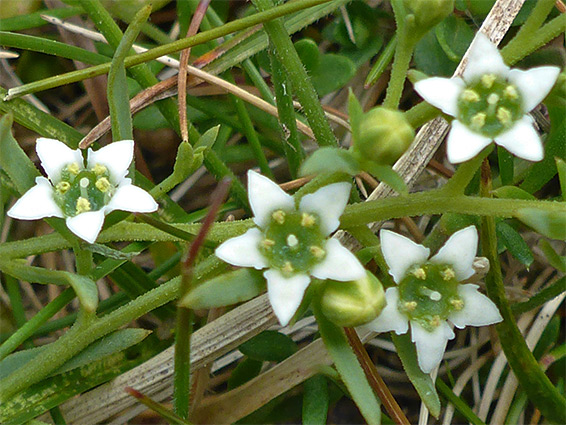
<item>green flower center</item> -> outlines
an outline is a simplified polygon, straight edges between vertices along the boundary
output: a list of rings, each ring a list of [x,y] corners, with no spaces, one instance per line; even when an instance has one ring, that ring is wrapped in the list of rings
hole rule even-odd
[[[116,189],[114,185],[110,183],[108,169],[104,166],[100,164],[96,164],[91,170],[81,170],[77,163],[72,163],[65,166],[61,173],[61,181],[55,184],[54,199],[61,209],[66,217],[72,217],[84,212],[91,211],[97,211],[107,205]]]
[[[460,95],[458,99],[458,120],[463,123],[473,131],[492,138],[511,128],[514,122],[521,118],[524,113],[522,109],[522,99],[517,87],[509,83],[504,79],[494,74],[485,74],[475,82],[467,87]]]
[[[296,273],[306,273],[325,257],[324,244],[326,238],[320,228],[320,218],[316,214],[294,211],[277,210],[272,213],[270,221],[263,233],[263,237],[259,247],[261,253],[268,261],[270,268],[278,269],[286,276],[290,276]]]
[[[426,263],[422,265],[413,267],[398,285],[399,295],[398,307],[400,311],[412,321],[416,321],[428,331],[432,331],[448,318],[452,312],[460,310],[464,307],[464,302],[458,294],[458,282],[455,277],[455,272],[451,266]]]

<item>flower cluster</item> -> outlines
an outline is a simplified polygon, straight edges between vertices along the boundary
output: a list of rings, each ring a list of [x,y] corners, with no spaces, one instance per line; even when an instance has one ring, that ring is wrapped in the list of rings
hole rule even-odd
[[[448,322],[461,329],[467,326],[483,326],[500,322],[502,318],[495,304],[486,296],[478,292],[478,285],[459,283],[474,275],[473,265],[478,243],[478,233],[473,225],[454,233],[436,255],[428,259],[431,250],[387,229],[380,232],[381,248],[391,275],[398,286],[386,289],[387,304],[380,316],[365,326],[369,329],[378,332],[394,331],[398,334],[407,333],[410,323],[412,340],[416,345],[419,366],[425,373],[429,373],[441,362],[448,340],[454,338],[454,332]]]
[[[113,143],[96,151],[88,150],[86,167],[80,150],[72,150],[63,143],[55,139],[39,138],[36,143],[36,150],[42,166],[48,177],[36,177],[36,184],[23,195],[8,212],[9,217],[25,220],[33,220],[48,217],[56,217],[65,218],[67,227],[75,234],[89,243],[94,243],[103,225],[105,215],[114,210],[145,213],[157,211],[158,205],[149,193],[138,187],[133,185],[131,179],[126,177],[133,158],[134,144],[133,140],[125,140]]]
[[[303,196],[297,208],[294,198],[283,191],[278,185],[262,175],[250,170],[248,174],[248,189],[250,205],[254,215],[253,221],[258,227],[251,228],[243,235],[227,240],[216,249],[215,256],[235,266],[269,269],[263,273],[267,281],[268,295],[272,308],[280,323],[284,326],[289,322],[299,307],[310,281],[310,276],[320,279],[331,279],[341,281],[352,281],[366,277],[365,270],[354,255],[336,240],[327,237],[339,227],[339,219],[348,201],[351,185],[347,183],[336,183],[321,188],[314,193]]]
[[[451,163],[460,163],[472,158],[493,141],[518,157],[532,161],[541,161],[545,154],[539,135],[533,126],[533,120],[527,114],[543,100],[553,87],[560,72],[559,67],[547,66],[534,68],[526,71],[508,68],[496,47],[484,34],[478,33],[471,47],[467,66],[464,71],[462,77],[446,78],[435,77],[422,80],[415,84],[415,90],[429,103],[456,118],[452,123],[452,128],[447,140],[447,157]]]

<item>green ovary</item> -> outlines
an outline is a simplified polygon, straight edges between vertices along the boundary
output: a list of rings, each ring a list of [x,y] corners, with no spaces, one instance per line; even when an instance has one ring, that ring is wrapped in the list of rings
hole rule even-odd
[[[523,116],[521,95],[515,86],[509,83],[504,79],[494,74],[486,74],[465,89],[460,95],[458,101],[458,120],[464,124],[473,131],[492,138],[511,128],[515,122]]]
[[[270,222],[263,232],[263,237],[259,247],[261,253],[268,261],[270,268],[278,269],[287,277],[297,273],[306,273],[326,256],[324,249],[326,239],[320,229],[320,218],[315,214],[305,213],[298,211],[291,211],[277,210],[272,213]]]
[[[61,209],[66,217],[72,217],[83,212],[100,210],[109,202],[116,189],[109,181],[109,174],[107,169],[102,165],[98,164],[91,170],[81,170],[76,162],[68,165],[61,171],[61,181],[55,184],[54,199]]]
[[[400,311],[408,317],[410,321],[416,321],[428,331],[432,331],[448,318],[451,313],[460,310],[464,307],[464,302],[458,294],[458,287],[459,283],[456,279],[454,271],[450,266],[427,263],[410,269],[398,286],[399,296],[398,306]]]

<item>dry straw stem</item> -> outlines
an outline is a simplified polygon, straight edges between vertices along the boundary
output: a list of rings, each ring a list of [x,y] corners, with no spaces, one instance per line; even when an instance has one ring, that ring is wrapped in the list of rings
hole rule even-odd
[[[85,425],[104,421],[136,403],[122,390],[126,385],[136,388],[158,402],[172,395],[173,349],[170,348],[139,366],[111,381],[60,406],[63,414],[69,423],[78,423]],[[275,323],[266,294],[240,306],[194,333],[192,341],[193,351],[191,355],[194,371],[214,360]],[[395,169],[405,180],[410,188],[413,185],[439,146],[448,128],[447,123],[441,119],[435,119],[420,130],[412,146],[395,165]],[[514,18],[525,0],[498,0],[485,20],[480,30],[497,43],[503,38]],[[297,360],[297,371],[304,364],[312,362],[312,354],[304,349],[295,355]],[[381,183],[370,196],[370,200],[391,196],[392,191]],[[465,55],[456,73],[461,73],[465,66]],[[354,249],[354,242],[351,238],[345,245]],[[287,390],[297,383],[289,380]],[[345,239],[346,234],[342,232],[337,236],[341,239]],[[319,360],[322,354],[316,353]]]

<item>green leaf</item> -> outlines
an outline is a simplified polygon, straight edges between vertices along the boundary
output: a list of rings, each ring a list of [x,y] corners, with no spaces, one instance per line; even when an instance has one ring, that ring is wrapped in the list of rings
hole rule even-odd
[[[331,322],[323,315],[317,303],[313,303],[315,307],[315,314],[319,327],[319,331],[327,349],[332,358],[339,373],[351,396],[358,407],[364,418],[369,425],[379,425],[381,417],[380,403],[368,382],[355,354],[352,350],[342,329]]]
[[[441,407],[440,400],[436,391],[435,385],[430,376],[422,371],[419,366],[415,347],[411,340],[409,333],[397,335],[392,331],[391,337],[402,363],[404,369],[411,382],[417,391],[421,399],[433,416],[439,418]]]
[[[498,238],[502,241],[504,246],[508,249],[511,254],[528,268],[533,263],[534,259],[533,255],[528,245],[517,231],[507,223],[503,221],[499,221],[496,225],[496,231]]]
[[[557,253],[549,242],[542,238],[539,242],[539,247],[542,251],[550,264],[550,265],[564,273],[566,273],[566,256],[561,256]]]
[[[403,179],[391,166],[387,165],[380,165],[373,162],[369,161],[362,163],[362,168],[371,174],[379,180],[388,185],[400,194],[408,194],[408,187]]]
[[[359,173],[360,169],[359,165],[357,161],[350,152],[340,148],[324,147],[317,150],[309,157],[304,162],[301,167],[299,174],[302,176],[314,174],[331,173],[341,172],[351,175],[355,175]]]
[[[242,344],[237,348],[245,355],[252,359],[260,361],[269,361],[278,362],[282,361],[293,354],[298,350],[297,344],[288,336],[276,331],[267,330],[269,331],[264,331]]]
[[[260,271],[244,268],[227,273],[207,281],[199,285],[190,291],[184,298],[180,300],[179,305],[193,309],[205,309],[230,305],[249,300],[258,295],[265,290],[265,279]]]
[[[521,221],[534,229],[534,230],[547,237],[560,240],[566,240],[566,217],[565,213],[545,211],[534,208],[524,208],[517,211],[516,216]]]
[[[131,48],[141,29],[141,27],[147,20],[151,12],[151,4],[140,10],[129,25],[116,49],[110,68],[108,75],[108,86],[107,90],[112,129],[113,141],[128,140],[133,139],[132,120],[129,104],[129,96],[124,61],[130,52]]]
[[[533,200],[537,199],[530,193],[518,187],[514,186],[502,186],[497,189],[493,190],[493,194],[498,198],[513,199]]]
[[[302,412],[302,424],[327,424],[327,415],[329,407],[329,396],[327,380],[325,376],[319,374],[305,381],[303,385],[304,389]]]
[[[128,252],[117,250],[105,245],[94,243],[96,244],[84,244],[82,248],[105,257],[118,260],[130,260],[139,255],[141,251]]]
[[[349,90],[348,108],[349,120],[351,128],[352,136],[354,142],[359,139],[360,135],[359,133],[360,123],[363,117],[363,110],[358,100],[353,92],[351,88]]]
[[[259,375],[264,362],[248,358],[245,358],[240,362],[232,372],[227,382],[227,389],[230,390],[242,385],[252,379]]]
[[[87,276],[83,276],[70,273],[67,273],[68,281],[75,291],[78,299],[84,309],[89,312],[95,312],[98,305],[98,289],[95,282]]]
[[[321,55],[317,44],[313,39],[305,38],[293,44],[294,45],[300,58],[306,69],[310,73],[315,72],[318,68],[320,64],[321,59]]]
[[[37,170],[32,162],[21,148],[16,140],[13,138],[11,130],[13,119],[12,114],[6,114],[0,120],[0,168],[5,171],[20,194],[22,194],[35,185],[35,178],[41,174]]]
[[[560,184],[562,196],[563,201],[566,201],[566,163],[563,159],[557,158],[555,158],[556,165],[559,177]]]
[[[323,96],[332,92],[346,85],[356,73],[357,69],[352,60],[344,56],[336,54],[325,54],[321,56],[319,65],[316,70],[311,73],[311,81],[319,96]]]
[[[220,124],[211,128],[205,132],[194,146],[195,149],[202,147],[209,149],[213,146],[217,138],[220,128]]]

